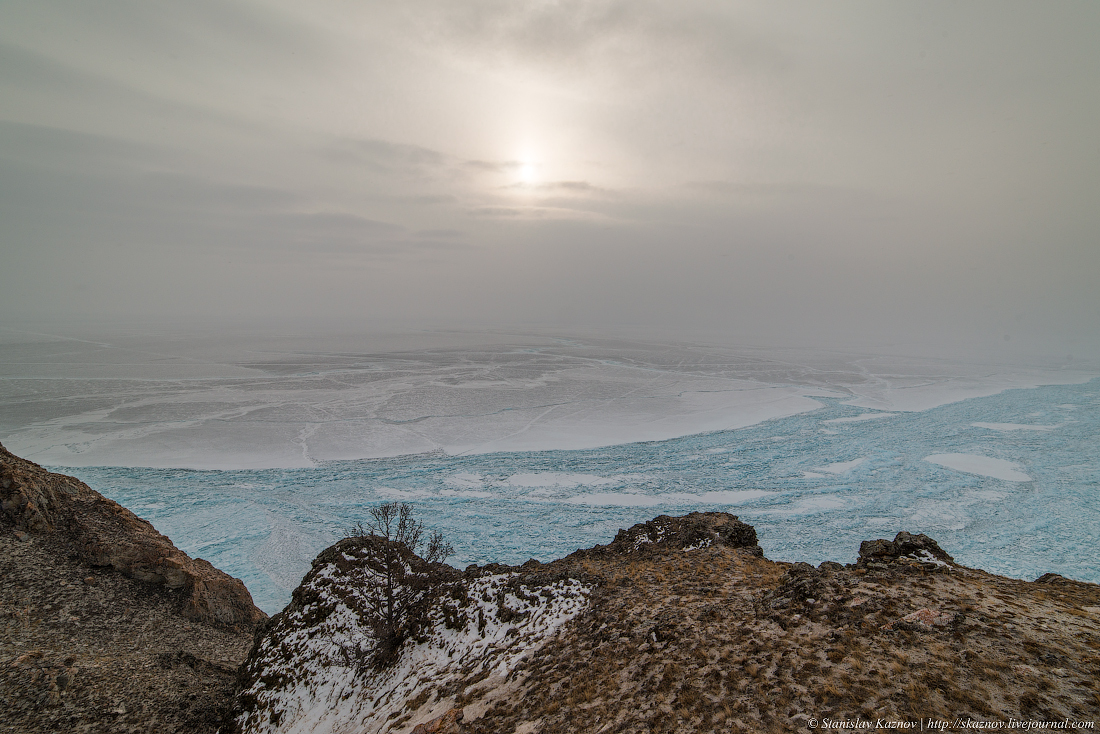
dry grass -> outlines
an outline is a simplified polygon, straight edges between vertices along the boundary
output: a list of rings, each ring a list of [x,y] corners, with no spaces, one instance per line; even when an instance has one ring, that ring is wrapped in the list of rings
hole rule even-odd
[[[468,727],[471,732],[512,732],[521,721],[541,721],[540,732],[801,732],[796,714],[845,718],[1012,717],[1100,718],[1100,621],[1079,609],[1100,604],[1100,588],[1078,584],[1053,594],[1041,585],[1009,580],[978,572],[930,573],[908,567],[871,569],[858,566],[835,571],[815,581],[813,606],[781,593],[792,582],[787,566],[734,550],[711,548],[689,552],[675,551],[638,558],[589,558],[579,567],[589,575],[606,580],[590,609],[538,654],[538,663],[528,663],[526,689],[508,697]],[[965,616],[960,623],[927,629],[911,626],[886,631],[883,626],[923,607]],[[1053,667],[1067,670],[1064,676],[1049,675]]]

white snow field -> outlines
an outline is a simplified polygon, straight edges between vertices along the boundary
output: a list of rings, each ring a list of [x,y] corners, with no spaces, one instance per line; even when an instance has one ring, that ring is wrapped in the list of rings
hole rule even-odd
[[[471,345],[468,335],[437,348],[379,351],[266,341],[201,349],[162,343],[0,342],[0,441],[13,452],[71,474],[148,519],[182,549],[242,578],[266,612],[282,608],[314,557],[381,500],[408,500],[428,526],[442,530],[457,549],[453,564],[547,560],[612,539],[617,530],[662,514],[724,509],[755,525],[768,557],[790,561],[854,561],[860,541],[907,531],[928,533],[963,564],[1028,579],[1049,571],[1100,582],[1093,550],[1100,542],[1100,387],[1087,372],[1019,369],[834,353],[809,354],[671,345],[478,335],[485,343]]]
[[[325,461],[376,458],[440,451],[451,455],[589,448],[659,440],[743,427],[822,408],[821,398],[837,398],[850,405],[874,409],[825,421],[826,430],[846,430],[850,424],[896,417],[896,410],[915,411],[1018,387],[1083,382],[1096,374],[1064,369],[1005,367],[951,361],[827,352],[722,348],[696,345],[485,334],[442,334],[334,339],[178,340],[139,336],[93,341],[0,332],[0,439],[11,451],[37,462],[62,466],[131,466],[209,469],[293,468],[316,466]]]

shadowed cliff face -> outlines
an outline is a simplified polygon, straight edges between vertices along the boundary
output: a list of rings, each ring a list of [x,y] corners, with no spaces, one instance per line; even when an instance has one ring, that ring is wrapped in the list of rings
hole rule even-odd
[[[157,532],[150,523],[74,478],[50,472],[32,462],[19,458],[0,446],[0,523],[64,547],[78,559],[94,567],[110,567],[131,578],[181,591],[183,614],[193,620],[249,629],[267,616],[254,605],[244,582],[229,576],[202,559],[192,559],[174,546],[171,540]]]
[[[1095,720],[1100,712],[1100,587],[1051,576],[1027,583],[960,566],[929,536],[908,533],[863,543],[856,563],[790,564],[764,559],[752,527],[725,513],[694,513],[681,517],[662,516],[620,532],[613,541],[547,564],[472,566],[443,593],[418,639],[406,640],[390,670],[358,669],[346,650],[371,647],[371,629],[354,597],[362,592],[364,566],[347,540],[320,554],[289,607],[260,632],[243,674],[236,723],[237,732],[481,732],[808,732],[810,719],[884,719]]]

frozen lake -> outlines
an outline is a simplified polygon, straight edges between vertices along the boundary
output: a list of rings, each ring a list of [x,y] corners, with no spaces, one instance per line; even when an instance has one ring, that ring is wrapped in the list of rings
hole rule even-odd
[[[907,531],[928,533],[964,564],[1027,579],[1049,571],[1100,582],[1095,548],[1100,540],[1100,385],[1085,372],[832,353],[804,353],[535,337],[444,336],[436,347],[326,350],[302,343],[184,345],[136,339],[124,344],[51,340],[1,344],[0,440],[13,452],[73,475],[150,520],[182,549],[244,579],[260,606],[271,613],[283,607],[314,556],[381,500],[411,501],[426,524],[442,530],[458,550],[452,564],[546,560],[610,539],[617,529],[662,514],[704,509],[729,510],[755,525],[767,556],[785,561],[852,561],[861,540]]]

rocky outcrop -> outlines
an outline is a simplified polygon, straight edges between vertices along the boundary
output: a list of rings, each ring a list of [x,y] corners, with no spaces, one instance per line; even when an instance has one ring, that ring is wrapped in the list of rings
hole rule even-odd
[[[770,732],[810,730],[810,719],[910,722],[914,730],[922,720],[1095,720],[1100,711],[1100,586],[1047,577],[1039,584],[1008,579],[958,565],[932,538],[907,533],[863,544],[857,563],[788,564],[762,558],[753,528],[724,513],[694,513],[680,518],[663,516],[620,532],[612,542],[546,564],[472,566],[440,596],[419,638],[406,640],[392,669],[356,668],[354,651],[370,648],[370,626],[355,600],[363,584],[361,565],[344,541],[321,555],[288,609],[259,634],[244,673],[236,726],[244,734],[332,731],[469,734],[587,732]]]
[[[611,553],[623,555],[672,550],[694,550],[714,546],[745,549],[762,556],[754,527],[739,520],[736,516],[720,512],[693,512],[686,515],[677,517],[661,515],[648,522],[637,524],[628,529],[620,529],[613,541],[607,546],[597,546],[586,552],[590,554]]]
[[[229,576],[202,559],[193,559],[175,547],[169,539],[156,531],[151,524],[115,502],[106,498],[75,478],[50,472],[38,465],[18,457],[0,446],[0,524],[63,547],[78,559],[93,567],[109,567],[133,579],[181,591],[183,614],[194,620],[250,629],[267,616],[254,605],[244,582]]]
[[[898,533],[893,541],[880,539],[861,542],[859,552],[859,562],[864,564],[897,560],[913,560],[938,565],[953,563],[954,559],[939,547],[935,540],[923,534],[914,535],[904,531]]]

